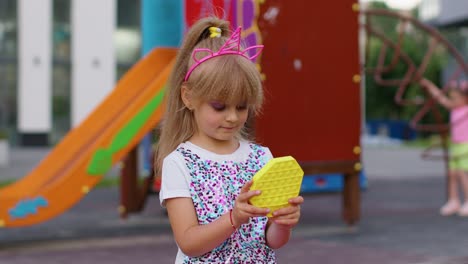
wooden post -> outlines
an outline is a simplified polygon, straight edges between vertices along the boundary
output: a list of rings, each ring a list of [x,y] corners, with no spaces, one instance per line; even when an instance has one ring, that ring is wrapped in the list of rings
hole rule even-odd
[[[137,209],[138,177],[138,159],[137,148],[133,148],[124,159],[123,164],[121,170],[121,178],[120,187],[121,195],[119,211],[121,218],[126,218],[129,212],[133,212]]]
[[[359,220],[360,216],[360,196],[359,175],[358,171],[353,173],[348,173],[344,174],[344,186],[342,198],[343,203],[343,207],[342,216],[344,221],[349,225],[353,225]]]
[[[344,185],[342,195],[342,216],[344,221],[349,225],[355,225],[360,218],[360,197],[359,174],[360,168],[356,169],[356,164],[360,164],[358,160],[352,161],[341,161],[319,162],[307,162],[301,163],[301,167],[303,168],[305,175],[316,174],[339,173],[343,173],[344,181]]]

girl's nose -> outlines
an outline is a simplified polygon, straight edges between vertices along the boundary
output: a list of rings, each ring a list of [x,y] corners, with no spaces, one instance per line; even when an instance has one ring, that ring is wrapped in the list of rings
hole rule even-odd
[[[237,121],[239,117],[238,116],[237,110],[234,108],[230,108],[227,112],[226,120],[232,122],[233,122]]]

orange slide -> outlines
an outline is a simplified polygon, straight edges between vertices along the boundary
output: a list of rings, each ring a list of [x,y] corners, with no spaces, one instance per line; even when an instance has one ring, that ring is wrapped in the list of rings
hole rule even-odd
[[[83,198],[102,178],[106,172],[140,142],[143,137],[155,127],[160,120],[164,108],[162,104],[165,84],[174,62],[177,49],[157,48],[150,52],[136,64],[120,79],[115,88],[80,125],[72,129],[54,149],[26,176],[20,180],[0,190],[0,227],[19,227],[33,225],[50,219],[64,212]]]

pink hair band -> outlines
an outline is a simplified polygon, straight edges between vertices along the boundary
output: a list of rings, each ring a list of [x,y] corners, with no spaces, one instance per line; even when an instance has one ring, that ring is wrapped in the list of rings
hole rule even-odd
[[[187,81],[194,69],[204,62],[212,58],[225,55],[238,55],[246,58],[250,60],[253,60],[258,57],[262,50],[264,46],[262,45],[254,45],[247,48],[243,50],[240,49],[240,37],[241,27],[238,27],[233,33],[229,39],[221,47],[217,52],[215,52],[207,48],[199,48],[195,49],[192,53],[192,57],[195,62],[190,68],[185,76],[184,81]],[[205,52],[209,54],[198,60],[196,57],[196,55],[201,52]],[[258,49],[252,56],[249,56],[248,51]]]

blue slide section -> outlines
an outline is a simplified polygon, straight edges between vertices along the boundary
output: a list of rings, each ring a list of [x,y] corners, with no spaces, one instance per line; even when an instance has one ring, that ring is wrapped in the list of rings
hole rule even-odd
[[[343,190],[344,184],[343,174],[337,173],[332,174],[326,174],[308,175],[304,175],[302,183],[300,193],[313,193],[336,192],[340,192]],[[359,177],[359,183],[361,190],[367,189],[368,185],[367,179],[365,175],[364,170],[362,170]]]
[[[183,16],[183,0],[141,0],[141,18],[142,40],[142,57],[154,48],[159,47],[179,47],[183,34],[184,29]],[[142,141],[143,155],[143,168],[147,173],[151,169],[152,159],[152,143],[153,141],[151,133],[144,137]]]

